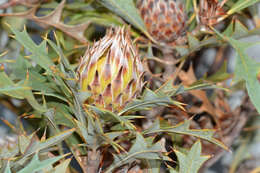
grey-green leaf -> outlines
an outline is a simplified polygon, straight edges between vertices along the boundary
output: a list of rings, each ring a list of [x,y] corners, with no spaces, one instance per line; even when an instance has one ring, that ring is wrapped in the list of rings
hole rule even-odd
[[[179,173],[197,173],[199,169],[205,161],[209,159],[211,157],[209,156],[201,156],[201,145],[200,141],[197,141],[192,147],[190,151],[186,154],[183,153],[179,151],[175,150],[175,152],[177,156],[179,163]]]
[[[46,48],[46,41],[44,40],[40,45],[36,45],[33,41],[28,34],[25,29],[21,32],[12,27],[10,28],[15,35],[15,39],[27,49],[32,53],[31,58],[38,64],[42,67],[48,72],[52,72],[51,71],[50,67],[54,65],[50,58],[48,56]]]
[[[12,173],[10,167],[9,161],[8,160],[4,173]]]
[[[34,173],[38,171],[40,171],[45,168],[51,166],[51,165],[59,160],[65,156],[59,156],[51,158],[41,161],[39,160],[38,153],[36,153],[29,164],[25,166],[25,167],[21,170],[16,173]]]
[[[136,8],[134,3],[133,0],[99,0],[103,5],[115,13],[122,17],[127,21],[132,24],[139,29],[148,36],[150,36],[149,35],[142,19],[137,8]]]
[[[213,143],[223,148],[224,149],[228,150],[228,149],[222,142],[218,140],[213,137],[214,133],[214,130],[208,129],[200,129],[202,130],[196,129],[190,129],[190,127],[191,119],[189,120],[185,120],[184,122],[180,123],[175,126],[161,126],[159,120],[158,120],[148,129],[143,133],[145,134],[158,133],[163,132],[179,134],[186,135],[194,136],[208,141]]]
[[[227,40],[236,51],[237,53],[236,65],[235,72],[235,76],[237,80],[244,80],[246,83],[246,87],[251,100],[254,105],[259,113],[260,113],[260,104],[259,100],[260,96],[260,83],[258,79],[260,70],[260,63],[257,62],[246,54],[246,50],[250,47],[260,43],[248,43],[236,40],[230,37],[226,36],[223,35],[216,31],[215,32],[225,40]]]

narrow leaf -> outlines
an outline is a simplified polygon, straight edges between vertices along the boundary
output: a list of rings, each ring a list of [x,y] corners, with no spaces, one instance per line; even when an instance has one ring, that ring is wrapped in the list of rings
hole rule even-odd
[[[194,136],[208,141],[213,143],[227,150],[229,149],[221,142],[214,138],[213,137],[215,131],[210,129],[190,129],[189,126],[190,128],[191,119],[187,120],[183,121],[185,122],[180,123],[175,126],[161,126],[159,120],[158,120],[148,129],[143,133],[146,134],[156,133],[163,132],[174,133],[178,134]]]
[[[71,161],[71,159],[67,159],[55,167],[55,169],[54,173],[65,173],[66,172],[69,165]]]
[[[106,172],[106,173],[110,173],[111,172],[116,168],[124,164],[129,163],[136,160],[137,159],[159,160],[163,160],[164,159],[168,160],[170,159],[160,156],[160,154],[162,151],[162,146],[158,143],[155,144],[150,147],[148,147],[148,145],[143,136],[139,133],[137,133],[136,140],[135,142],[127,154],[124,154],[114,155],[114,161],[112,165],[110,166]]]
[[[243,9],[255,4],[256,3],[260,1],[260,0],[241,0],[237,1],[233,6],[232,4],[232,8],[226,13],[230,15],[232,14],[240,11],[243,10]]]
[[[52,158],[41,161],[39,160],[38,153],[36,153],[29,164],[25,166],[22,170],[21,170],[16,173],[34,173],[50,166],[54,163],[58,161],[59,160],[65,156],[59,156]]]
[[[10,168],[10,164],[8,160],[4,173],[12,173]]]

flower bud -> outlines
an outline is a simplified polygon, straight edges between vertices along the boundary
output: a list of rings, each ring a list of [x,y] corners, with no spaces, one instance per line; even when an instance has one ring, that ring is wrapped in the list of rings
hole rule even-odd
[[[106,35],[106,36],[99,41],[94,43],[94,45],[86,51],[84,56],[81,60],[80,64],[77,70],[80,87],[82,91],[86,91],[91,92],[92,96],[86,100],[86,104],[94,105],[100,108],[104,108],[114,112],[118,112],[123,109],[125,105],[135,98],[140,92],[143,86],[143,76],[144,72],[142,64],[137,51],[133,45],[130,38],[129,29],[121,28],[117,28],[115,29],[111,29]]]

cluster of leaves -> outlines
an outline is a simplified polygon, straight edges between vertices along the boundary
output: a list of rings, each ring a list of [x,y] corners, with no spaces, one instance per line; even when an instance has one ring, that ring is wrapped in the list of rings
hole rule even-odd
[[[203,104],[195,111],[188,111],[188,113],[197,113],[206,112],[212,116],[219,129],[223,128],[216,116],[222,115],[215,105],[207,98],[207,94],[202,89],[219,88],[215,83],[224,81],[231,76],[226,73],[226,69],[222,68],[213,75],[197,81],[191,65],[188,71],[183,70],[184,64],[191,55],[208,46],[218,46],[228,42],[237,52],[237,57],[235,74],[237,81],[244,80],[250,97],[256,109],[260,112],[260,85],[258,80],[259,76],[260,64],[247,56],[246,49],[259,43],[244,43],[238,39],[259,33],[259,28],[248,30],[242,25],[238,19],[233,19],[221,33],[212,28],[213,33],[192,32],[196,27],[193,8],[196,1],[187,0],[185,6],[190,18],[188,41],[187,45],[174,47],[179,57],[175,74],[176,75],[165,81],[152,72],[147,77],[151,80],[140,97],[129,104],[119,113],[102,110],[90,105],[85,109],[82,102],[91,95],[81,92],[77,87],[75,69],[79,59],[87,44],[91,46],[92,40],[100,37],[97,29],[128,24],[132,25],[132,33],[148,66],[150,61],[161,62],[159,58],[155,57],[154,52],[160,56],[160,50],[153,51],[158,44],[147,31],[133,0],[119,0],[77,1],[68,4],[64,0],[60,3],[53,1],[40,3],[23,1],[23,5],[28,5],[28,11],[17,13],[5,13],[1,16],[17,17],[34,21],[44,28],[46,34],[38,45],[32,40],[26,29],[20,31],[12,25],[8,27],[13,34],[13,38],[22,45],[18,55],[14,61],[0,59],[1,66],[0,77],[0,91],[4,99],[25,99],[29,104],[14,108],[24,118],[35,128],[41,129],[28,136],[21,128],[16,130],[18,135],[17,143],[10,153],[7,149],[0,150],[1,160],[0,171],[21,173],[26,172],[75,172],[79,170],[86,172],[117,172],[124,170],[128,172],[136,172],[142,170],[149,172],[159,172],[163,169],[170,172],[191,173],[196,173],[204,162],[211,157],[207,154],[212,154],[216,152],[202,154],[202,141],[208,141],[219,148],[228,149],[220,140],[215,138],[213,129],[192,129],[194,122],[192,118],[185,116],[184,105],[177,99],[183,95],[189,94],[202,100]],[[231,1],[227,4],[228,10],[224,18],[229,18],[257,2],[257,0],[246,1],[240,0],[238,1]],[[155,115],[151,118],[147,115],[159,107],[178,110],[181,121],[173,123],[170,118]],[[191,149],[184,148],[186,135],[190,137],[192,141]],[[71,157],[77,161],[76,166],[70,163]],[[145,121],[151,121],[149,127],[145,129]],[[156,68],[161,73],[162,69],[159,64]],[[37,9],[41,13],[46,16],[39,17]],[[42,134],[41,140],[36,137]],[[64,154],[68,149],[70,154]],[[65,25],[65,19],[69,21]],[[179,85],[178,80],[182,81]]]

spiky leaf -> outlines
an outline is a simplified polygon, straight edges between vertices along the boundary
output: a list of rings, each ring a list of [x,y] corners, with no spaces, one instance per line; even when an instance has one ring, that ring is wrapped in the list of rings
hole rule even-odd
[[[210,158],[210,156],[201,156],[201,145],[200,141],[197,141],[192,147],[188,153],[186,154],[176,150],[175,151],[176,154],[179,162],[179,173],[197,173],[197,172],[204,162]]]
[[[165,125],[161,125],[159,120],[156,120],[154,124],[148,129],[145,132],[144,130],[144,134],[148,134],[155,133],[164,132],[180,134],[185,135],[189,135],[193,136],[206,140],[215,144],[227,150],[229,149],[221,142],[213,137],[215,131],[210,129],[200,129],[202,130],[194,129],[190,129],[190,127],[191,119],[187,120],[183,121],[185,122],[180,123],[175,126]]]

